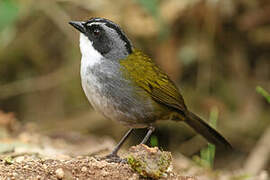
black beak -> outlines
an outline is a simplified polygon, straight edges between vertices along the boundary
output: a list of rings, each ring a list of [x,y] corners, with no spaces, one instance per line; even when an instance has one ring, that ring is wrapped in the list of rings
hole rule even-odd
[[[71,25],[82,33],[85,33],[86,31],[85,27],[84,26],[84,22],[80,21],[70,21],[69,24]]]

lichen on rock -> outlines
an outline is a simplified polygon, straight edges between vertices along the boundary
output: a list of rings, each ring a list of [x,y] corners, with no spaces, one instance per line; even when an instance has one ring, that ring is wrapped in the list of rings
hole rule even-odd
[[[156,179],[163,177],[166,177],[170,166],[171,166],[172,158],[171,153],[169,152],[159,150],[157,147],[151,148],[143,144],[139,144],[141,145],[133,146],[129,149],[129,153],[127,157],[128,164],[130,165],[132,169],[144,177],[150,177]]]

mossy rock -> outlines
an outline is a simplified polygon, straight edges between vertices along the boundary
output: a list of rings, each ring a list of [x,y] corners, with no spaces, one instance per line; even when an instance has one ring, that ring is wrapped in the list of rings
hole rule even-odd
[[[170,152],[162,151],[160,151],[157,147],[151,148],[143,144],[142,144],[135,146],[131,147],[129,151],[129,155],[127,157],[128,164],[131,166],[134,171],[138,172],[141,176],[146,177],[150,177],[156,179],[167,176],[167,172],[170,166],[172,161],[172,157]]]

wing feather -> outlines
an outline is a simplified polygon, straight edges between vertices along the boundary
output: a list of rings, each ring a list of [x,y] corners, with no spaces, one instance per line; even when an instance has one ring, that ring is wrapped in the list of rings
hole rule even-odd
[[[134,50],[132,54],[128,56],[125,60],[121,60],[120,63],[123,67],[123,71],[125,72],[127,78],[131,78],[132,82],[136,83],[136,85],[140,87],[150,94],[153,99],[157,102],[175,109],[184,113],[186,110],[186,108],[183,97],[181,95],[178,89],[175,85],[165,73],[153,62],[150,58],[140,51]]]

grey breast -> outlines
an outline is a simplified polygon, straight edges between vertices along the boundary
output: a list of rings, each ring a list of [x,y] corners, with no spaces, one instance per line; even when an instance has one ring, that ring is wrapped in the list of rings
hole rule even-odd
[[[145,94],[145,97],[142,95],[146,92],[138,92],[140,91],[145,91],[139,88],[134,88],[133,84],[128,80],[124,78],[120,69],[120,64],[113,62],[104,60],[100,63],[93,66],[87,68],[86,72],[85,77],[82,81],[83,88],[90,102],[94,108],[102,113],[107,117],[114,120],[117,120],[127,125],[135,127],[145,127],[155,119],[154,115],[152,102]]]

